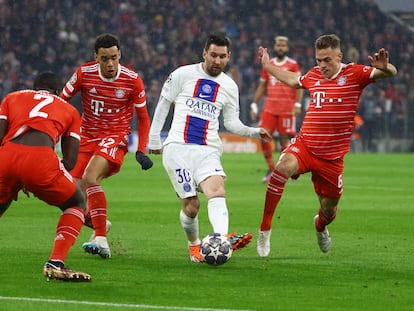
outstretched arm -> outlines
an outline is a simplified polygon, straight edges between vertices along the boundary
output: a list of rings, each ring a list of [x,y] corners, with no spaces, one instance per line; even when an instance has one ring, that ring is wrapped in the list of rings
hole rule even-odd
[[[299,75],[296,73],[288,71],[282,70],[274,66],[270,65],[270,60],[267,48],[261,47],[259,47],[258,54],[260,59],[262,63],[263,68],[270,74],[276,77],[277,79],[293,88],[297,89],[301,87],[298,81]]]
[[[164,97],[160,96],[160,97],[155,110],[149,135],[149,144],[148,142],[149,153],[156,154],[162,154],[162,144],[160,135],[163,127],[165,123],[167,117],[172,103]]]
[[[378,52],[373,55],[374,56],[369,55],[368,58],[371,63],[371,65],[377,69],[374,74],[374,79],[376,80],[384,78],[392,77],[396,75],[397,71],[396,67],[390,63],[389,62],[389,52],[387,51],[383,48],[381,48]]]

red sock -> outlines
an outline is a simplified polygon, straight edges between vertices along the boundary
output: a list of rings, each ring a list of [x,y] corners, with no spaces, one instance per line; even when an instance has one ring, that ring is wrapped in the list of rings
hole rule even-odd
[[[102,188],[98,184],[93,186],[89,186],[86,190],[88,206],[90,213],[94,230],[96,236],[102,236],[106,237],[106,230],[107,208],[107,204],[105,195]]]
[[[329,215],[321,208],[319,208],[318,213],[319,216],[318,219],[315,224],[315,227],[318,232],[320,232],[324,231],[326,226],[329,224],[336,218],[337,208],[335,208],[332,214],[333,215]]]
[[[264,157],[270,171],[273,171],[275,167],[274,163],[272,146],[271,142],[267,142],[261,141],[261,144],[263,152]]]
[[[84,222],[84,211],[77,207],[73,207],[65,210],[62,214],[57,225],[56,232],[56,237],[54,242],[54,246],[49,260],[58,260],[64,262],[71,246],[74,244],[79,234]]]
[[[262,231],[267,231],[271,229],[272,220],[274,213],[282,195],[285,185],[288,179],[288,177],[276,170],[274,170],[271,175],[267,188],[265,202],[265,204],[262,221],[260,229]]]

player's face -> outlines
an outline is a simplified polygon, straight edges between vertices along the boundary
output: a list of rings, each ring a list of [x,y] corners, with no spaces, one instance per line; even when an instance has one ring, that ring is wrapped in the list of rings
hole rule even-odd
[[[116,75],[118,71],[119,61],[121,57],[121,54],[119,49],[115,46],[108,48],[99,48],[98,52],[95,56],[96,61],[99,63],[101,72],[104,77],[107,78],[114,78]]]
[[[329,48],[316,50],[316,61],[319,68],[323,77],[329,79],[339,71],[342,59],[342,52],[338,49],[332,49],[330,46]]]
[[[277,58],[282,59],[286,56],[289,50],[288,43],[286,40],[277,40],[274,45],[274,50],[276,54]]]
[[[219,75],[223,71],[227,65],[230,59],[230,54],[231,54],[226,46],[218,46],[214,44],[211,44],[208,50],[203,50],[203,54],[204,62],[203,67],[205,72],[211,76],[215,77]]]

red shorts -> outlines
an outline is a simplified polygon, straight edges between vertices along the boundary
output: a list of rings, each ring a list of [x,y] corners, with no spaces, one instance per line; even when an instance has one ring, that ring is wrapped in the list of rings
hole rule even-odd
[[[290,111],[290,113],[275,115],[270,113],[264,110],[261,114],[259,126],[263,128],[269,129],[272,134],[276,131],[280,134],[286,134],[293,137],[296,133],[296,117]]]
[[[82,135],[80,148],[76,165],[71,171],[71,173],[75,178],[80,179],[82,178],[86,167],[93,155],[98,155],[108,160],[109,164],[109,169],[106,178],[119,172],[125,156],[128,151],[128,142],[127,137],[120,137],[116,136],[99,139],[89,140],[85,139]]]
[[[298,159],[298,171],[297,176],[308,172],[312,172],[312,180],[314,187],[314,189],[317,194],[327,198],[338,199],[341,197],[343,188],[343,181],[344,159],[343,157],[333,160],[325,160],[320,158],[309,152],[306,147],[298,137],[295,137],[283,152],[292,154]]]
[[[5,203],[18,198],[18,193],[23,187],[37,197],[50,205],[59,206],[72,197],[76,190],[76,184],[74,179],[64,167],[59,158],[52,148],[40,146],[26,146],[9,142],[0,148],[0,203]]]

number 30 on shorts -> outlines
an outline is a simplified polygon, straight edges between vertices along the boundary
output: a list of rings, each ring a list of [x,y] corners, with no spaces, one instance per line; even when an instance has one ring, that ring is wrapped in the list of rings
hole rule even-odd
[[[186,169],[182,169],[178,168],[180,169],[176,169],[177,179],[178,183],[190,182],[191,180],[191,176],[190,171],[189,173]]]

